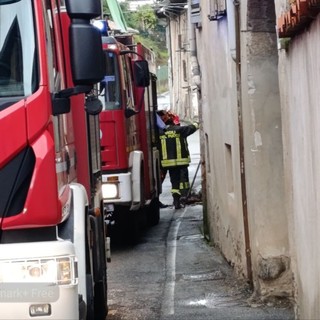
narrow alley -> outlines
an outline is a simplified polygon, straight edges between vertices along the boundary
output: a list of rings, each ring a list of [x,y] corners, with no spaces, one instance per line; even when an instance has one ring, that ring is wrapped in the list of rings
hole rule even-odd
[[[203,220],[202,203],[195,202],[188,205],[184,209],[176,210],[171,206],[161,210],[160,223],[143,233],[137,245],[112,245],[112,259],[108,267],[108,301],[109,307],[108,320],[161,320],[174,319],[178,320],[227,319],[294,319],[294,313],[289,306],[280,302],[264,304],[254,300],[249,286],[245,281],[235,277],[232,268],[223,257],[203,236]],[[189,168],[190,176],[190,184],[193,180],[200,159],[199,146],[199,136],[197,132],[188,139],[192,162]],[[166,204],[171,204],[170,182],[168,176],[163,185],[163,192],[160,200]],[[193,193],[197,194],[201,193],[201,175],[199,171],[194,180]]]

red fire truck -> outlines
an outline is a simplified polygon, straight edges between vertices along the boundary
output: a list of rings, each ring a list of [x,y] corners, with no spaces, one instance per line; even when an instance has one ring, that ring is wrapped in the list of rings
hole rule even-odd
[[[101,189],[99,130],[99,113],[102,104],[92,92],[92,87],[104,77],[105,62],[103,57],[101,36],[97,29],[91,25],[90,21],[101,14],[101,0],[67,0],[63,1],[49,0],[0,0],[0,220],[0,319],[105,319],[107,311],[106,300],[107,285],[106,270],[106,236]]]
[[[100,97],[104,107],[100,114],[102,177],[102,192],[109,225],[113,235],[121,231],[122,236],[128,236],[129,240],[136,241],[141,227],[147,223],[153,225],[159,223],[159,195],[161,191],[158,142],[158,131],[156,125],[157,94],[156,89],[156,76],[151,72],[150,63],[146,58],[153,57],[153,53],[141,44],[133,44],[133,35],[124,35],[113,37],[105,35],[102,39],[106,63],[105,77],[100,84]]]

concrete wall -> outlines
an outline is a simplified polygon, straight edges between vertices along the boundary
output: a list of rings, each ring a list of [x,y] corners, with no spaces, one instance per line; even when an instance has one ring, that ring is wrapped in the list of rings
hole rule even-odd
[[[279,50],[279,77],[281,92],[285,165],[286,199],[290,209],[290,242],[292,253],[295,278],[297,306],[296,314],[298,319],[320,319],[320,287],[319,282],[320,258],[320,234],[319,230],[320,224],[319,210],[320,206],[319,198],[320,180],[320,115],[319,107],[320,93],[318,86],[320,79],[320,63],[319,59],[320,45],[319,39],[320,27],[320,18],[318,15],[308,29],[291,39],[288,50]],[[277,2],[277,16],[287,8],[287,2],[282,0]]]
[[[235,71],[235,65],[228,48],[228,42],[227,19],[222,19],[212,23],[204,15],[202,26],[196,31],[198,59],[201,73],[201,99],[203,139],[205,146],[202,154],[206,164],[207,219],[211,241],[220,247],[227,260],[235,267],[237,274],[246,275],[246,265],[244,241],[243,218],[241,200],[239,152],[238,141],[237,95]],[[204,13],[209,12],[209,3],[205,1],[200,9]]]
[[[277,40],[275,30],[275,13],[273,1],[263,0],[241,1],[240,22],[238,32],[236,27],[233,0],[227,1],[229,14],[214,21],[207,19],[210,12],[210,1],[201,1],[201,11],[202,21],[195,30],[197,55],[201,76],[201,91],[200,102],[202,154],[204,165],[204,186],[206,194],[204,206],[206,229],[212,242],[219,247],[226,258],[240,276],[252,278],[256,295],[263,298],[292,296],[292,278],[288,236],[288,224],[285,197],[280,95],[279,93]],[[187,13],[178,18],[176,17],[170,20],[173,81],[174,107],[179,114],[185,92],[181,91],[182,82],[176,78],[181,75],[181,63],[175,43],[179,34],[188,32],[188,24]],[[236,63],[236,44],[237,34],[239,37],[238,48],[240,63]],[[187,80],[190,87],[191,80]]]
[[[188,23],[188,19],[187,15],[180,15],[170,20],[170,24],[171,42],[170,55],[171,77],[172,84],[173,86],[169,89],[171,97],[172,107],[180,116],[181,118],[185,118],[190,105],[189,94],[190,87],[189,84],[188,68],[189,62],[189,56],[188,52],[189,48],[187,27]]]
[[[240,27],[237,34],[234,11],[233,0],[226,0],[228,15],[209,22],[210,0],[201,2],[202,21],[195,30],[196,50],[201,79],[198,95],[201,124],[201,148],[203,163],[205,229],[212,242],[216,244],[239,275],[247,278],[251,273],[256,296],[265,299],[282,296],[291,297],[294,291],[296,302],[296,319],[320,319],[320,287],[319,282],[320,258],[320,217],[318,213],[320,208],[318,192],[320,188],[320,91],[318,87],[320,79],[320,41],[320,17],[316,16],[311,25],[298,35],[288,40],[289,47],[280,46],[275,30],[276,18],[290,7],[291,0],[240,0]],[[193,75],[190,71],[188,80],[182,79],[181,59],[191,62],[188,50],[180,53],[175,45],[179,33],[187,36],[189,27],[187,12],[170,20],[172,67],[172,93],[175,111],[187,113],[186,94],[190,95]],[[241,63],[236,65],[237,56]],[[238,38],[240,46],[235,47]]]
[[[253,276],[256,291],[262,296],[292,296],[292,274],[290,268],[290,262],[287,213],[284,198],[284,179],[281,116],[281,109],[278,78],[278,63],[277,40],[275,29],[275,4],[267,0],[256,1],[248,0],[246,6],[246,1],[241,1],[241,66],[242,102],[245,160],[247,202],[248,200],[248,215],[252,256]]]
[[[236,28],[233,23],[228,23],[228,19],[236,19],[232,14],[215,21],[210,21],[205,17],[209,10],[209,2],[201,3],[202,25],[196,32],[198,57],[201,73],[201,104],[203,127],[203,137],[205,144],[203,154],[206,164],[206,210],[209,233],[213,242],[220,247],[227,260],[234,266],[239,275],[249,276],[251,271],[256,295],[264,298],[292,295],[292,281],[290,265],[286,207],[283,201],[284,196],[281,117],[281,110],[277,69],[278,61],[274,5],[267,1],[250,2],[242,1],[241,5],[239,34],[241,67],[238,75],[235,55]],[[246,255],[246,241],[251,255]],[[244,230],[248,219],[247,234]],[[245,174],[240,175],[242,166]]]
[[[169,66],[171,70],[169,81],[169,87],[171,107],[175,112],[179,114],[182,119],[198,119],[198,89],[193,76],[191,74],[192,64],[191,60],[192,60],[190,53],[192,44],[195,40],[189,31],[189,18],[186,10],[185,13],[177,16],[173,16],[169,23],[170,37],[170,42],[169,47],[170,53]]]

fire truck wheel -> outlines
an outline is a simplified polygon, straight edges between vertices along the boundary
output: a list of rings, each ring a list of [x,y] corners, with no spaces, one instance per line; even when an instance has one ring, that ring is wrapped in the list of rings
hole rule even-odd
[[[150,226],[153,226],[158,224],[160,220],[160,205],[159,198],[157,197],[152,200],[150,205],[148,209],[148,222]]]
[[[86,320],[86,305],[83,299],[83,296],[81,295],[79,295],[79,320]]]
[[[105,319],[107,315],[107,302],[106,287],[103,281],[99,281],[99,282],[95,284],[95,305],[94,307],[95,315],[94,319],[97,320],[105,320]]]
[[[140,236],[140,215],[140,211],[135,211],[137,212],[131,212],[130,215],[130,224],[127,226],[129,227],[128,232],[129,239],[128,239],[131,244],[137,244],[138,241]]]
[[[93,283],[92,275],[88,274],[86,276],[86,280],[87,298],[87,320],[93,320],[95,319],[94,314],[94,302],[93,285],[92,281]]]
[[[94,320],[105,320],[107,314],[106,303],[107,298],[106,279],[106,260],[104,256],[105,252],[105,246],[104,248],[105,240],[104,228],[102,216],[94,217],[90,215],[90,221],[94,239],[92,248],[93,256],[94,284]]]

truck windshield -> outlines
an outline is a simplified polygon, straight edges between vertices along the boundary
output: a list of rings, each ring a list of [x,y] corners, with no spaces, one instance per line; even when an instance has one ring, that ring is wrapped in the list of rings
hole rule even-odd
[[[103,105],[103,110],[116,110],[121,109],[120,83],[119,74],[119,68],[117,62],[116,55],[112,52],[105,51],[106,65],[106,71],[104,79],[100,82],[99,89],[99,95]]]
[[[12,97],[29,96],[37,87],[36,79],[35,52],[35,43],[32,1],[28,0],[15,1],[5,1],[1,0],[0,3],[0,88],[0,99]],[[2,106],[7,105],[3,100]]]

